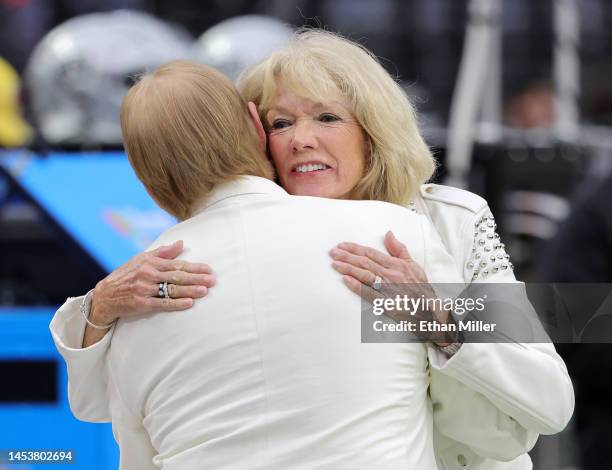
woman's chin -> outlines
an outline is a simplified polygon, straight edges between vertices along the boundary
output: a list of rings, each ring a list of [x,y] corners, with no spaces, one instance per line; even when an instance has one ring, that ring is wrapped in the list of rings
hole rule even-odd
[[[330,188],[329,185],[311,184],[300,184],[296,185],[293,185],[288,191],[290,194],[300,196],[309,196],[327,198],[338,198],[338,191],[335,191],[334,188]]]

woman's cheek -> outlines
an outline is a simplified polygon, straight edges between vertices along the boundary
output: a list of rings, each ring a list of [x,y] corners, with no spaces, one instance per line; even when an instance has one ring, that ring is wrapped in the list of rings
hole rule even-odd
[[[271,157],[278,172],[283,172],[286,160],[285,156],[283,154],[282,147],[278,141],[278,138],[270,137],[269,140],[269,149]]]

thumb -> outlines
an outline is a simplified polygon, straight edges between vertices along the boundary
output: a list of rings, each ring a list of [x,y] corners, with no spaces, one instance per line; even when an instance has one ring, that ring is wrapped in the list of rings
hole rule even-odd
[[[396,239],[392,231],[388,231],[385,236],[384,243],[386,248],[391,256],[402,259],[407,260],[411,260],[411,257],[405,245]]]
[[[155,256],[166,259],[173,259],[177,257],[183,250],[183,240],[179,240],[169,245],[164,245],[157,248],[151,252]]]

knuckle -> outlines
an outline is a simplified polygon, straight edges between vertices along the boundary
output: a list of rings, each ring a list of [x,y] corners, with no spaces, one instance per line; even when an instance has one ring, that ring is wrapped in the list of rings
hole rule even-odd
[[[190,287],[192,288],[187,288],[185,289],[183,297],[187,297],[194,298],[200,297],[202,295],[197,291],[197,287]]]
[[[145,294],[147,293],[148,287],[146,283],[138,281],[134,286],[134,290],[136,293]]]
[[[146,279],[153,279],[157,277],[158,272],[155,267],[154,267],[151,265],[147,265],[145,270],[144,273],[146,277]]]
[[[376,271],[380,270],[379,266],[375,262],[371,260],[367,260],[364,267],[369,270],[372,271]]]

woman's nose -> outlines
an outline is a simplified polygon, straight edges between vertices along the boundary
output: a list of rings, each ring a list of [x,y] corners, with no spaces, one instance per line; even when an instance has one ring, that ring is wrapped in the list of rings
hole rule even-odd
[[[317,147],[317,139],[314,127],[312,123],[305,120],[298,120],[295,124],[291,143],[293,151],[295,152],[306,149],[313,149]]]

